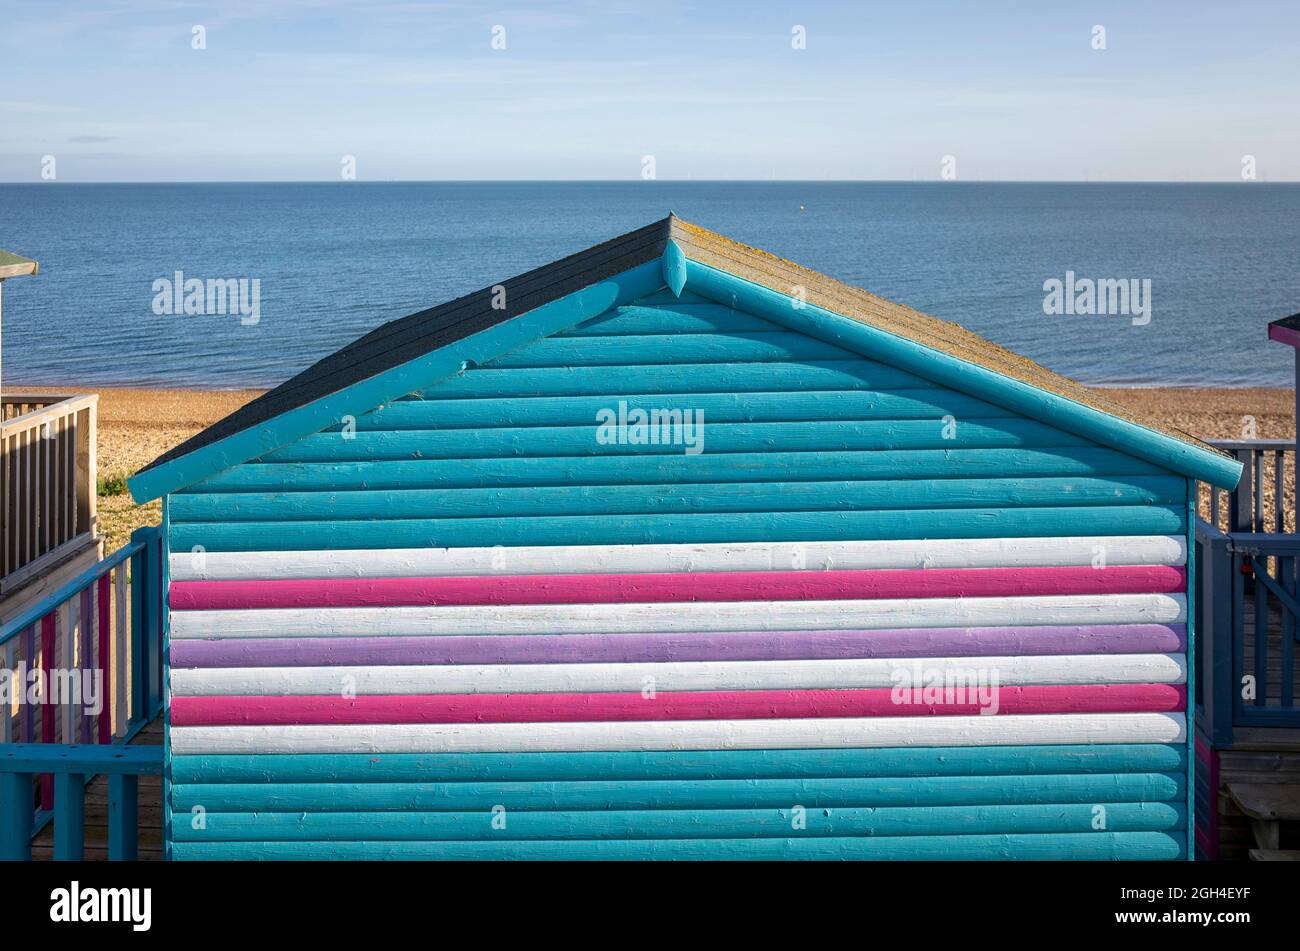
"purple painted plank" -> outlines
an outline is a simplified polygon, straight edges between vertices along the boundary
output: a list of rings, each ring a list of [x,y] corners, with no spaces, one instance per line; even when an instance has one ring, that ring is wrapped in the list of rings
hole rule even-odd
[[[30,685],[30,681],[23,681],[18,686],[24,693],[21,705],[22,714],[21,719],[21,742],[30,743],[34,741],[34,722],[35,706],[27,695]],[[27,673],[30,677],[31,670],[36,667],[35,624],[26,629],[23,636],[23,642],[24,660],[27,666]]]
[[[952,656],[1043,655],[1117,653],[1177,653],[1185,650],[1185,627],[1147,624],[1130,625],[763,632],[639,634],[435,636],[425,637],[286,638],[201,640],[177,639],[170,642],[170,660],[172,667],[256,667],[354,665],[412,665],[642,662]]]
[[[81,683],[85,684],[83,671],[94,671],[92,638],[93,630],[92,595],[91,587],[87,585],[80,593],[78,622],[80,647],[76,674]],[[91,715],[87,713],[84,695],[78,711],[80,715],[79,738],[80,743],[89,743],[91,739],[90,721]],[[102,691],[102,683],[96,689]]]

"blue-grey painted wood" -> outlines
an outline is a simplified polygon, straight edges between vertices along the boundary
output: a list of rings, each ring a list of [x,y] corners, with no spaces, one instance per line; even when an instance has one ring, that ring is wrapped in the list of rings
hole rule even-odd
[[[201,828],[185,822],[176,827],[176,841],[212,842],[249,841],[486,841],[624,839],[772,838],[842,836],[902,836],[1085,833],[1097,831],[1099,821],[1108,832],[1181,831],[1186,821],[1186,809],[1179,803],[1133,803],[1025,805],[810,809],[801,805],[767,809],[646,810],[541,812],[484,808],[469,812],[363,812],[243,813],[206,811]]]
[[[1022,860],[1176,860],[1185,856],[1185,836],[1166,832],[1094,832],[1073,834],[794,838],[784,839],[727,839],[543,841],[517,842],[332,842],[325,851],[331,859],[380,860],[658,860],[879,860],[883,861]],[[321,860],[322,845],[311,842],[175,843],[172,856],[179,860]]]
[[[794,360],[831,360],[852,358],[854,353],[801,334],[781,330],[773,333],[667,335],[620,335],[573,338],[549,337],[488,362],[484,366],[502,368],[526,368],[613,365],[623,366],[657,364],[744,362],[778,362]]]
[[[719,780],[604,780],[549,782],[374,783],[177,783],[173,777],[172,808],[183,812],[199,806],[209,812],[471,811],[499,805],[509,810],[546,811],[632,809],[782,808],[797,803],[808,808],[938,806],[1180,801],[1185,793],[1185,776],[1165,773],[980,776],[942,776],[899,779],[862,778]]]
[[[584,366],[530,369],[471,369],[436,384],[415,389],[416,394],[433,399],[592,395],[612,395],[649,393],[748,392],[913,388],[930,386],[934,383],[914,374],[861,358],[788,363],[761,363],[669,364],[638,366]]]
[[[564,516],[513,518],[387,520],[377,532],[375,524],[333,520],[176,524],[170,529],[170,551],[244,551],[438,547],[484,547],[499,545],[654,544],[936,538],[1043,537],[1060,535],[1183,534],[1187,520],[1184,508],[1146,505],[1068,508],[791,512],[675,515]]]
[[[1097,773],[1177,773],[1185,771],[1190,758],[1182,744],[1116,744],[1091,746],[1065,745],[986,747],[566,752],[415,754],[377,754],[179,755],[172,758],[172,781],[179,784],[210,783],[426,782],[699,779],[834,778],[1082,774]]]
[[[541,458],[593,455],[681,454],[693,444],[699,453],[928,449],[995,448],[1035,448],[1082,445],[1083,441],[1043,424],[1015,418],[985,418],[960,421],[953,425],[941,420],[793,422],[781,423],[706,423],[688,433],[682,429],[674,444],[631,444],[597,426],[540,427],[461,430],[412,430],[393,432],[318,433],[260,458],[264,461],[304,462],[361,461],[433,458],[461,459],[518,456]]]
[[[1161,475],[1164,470],[1108,449],[1084,446],[1036,450],[984,449],[706,454],[551,458],[541,467],[534,458],[437,460],[364,461],[345,463],[249,463],[216,475],[186,491],[198,493],[223,492],[317,491],[358,489],[451,488],[734,482],[826,481],[856,479],[1021,478],[1088,476],[1117,477]]]
[[[852,420],[940,419],[949,414],[957,420],[1002,417],[1006,414],[991,404],[944,389],[930,388],[882,393],[871,391],[820,391],[800,393],[715,394],[703,393],[673,395],[645,394],[624,396],[552,397],[398,401],[356,419],[357,431],[447,429],[509,426],[590,426],[600,421],[600,413],[690,411],[705,423]]]
[[[504,489],[416,489],[376,491],[186,494],[172,499],[172,517],[177,523],[188,522],[441,518],[725,512],[889,510],[921,508],[979,508],[1040,506],[1064,503],[1070,506],[1173,504],[1185,496],[1185,479],[1171,476],[1116,479],[890,480],[863,482],[798,482],[679,485],[586,486]]]

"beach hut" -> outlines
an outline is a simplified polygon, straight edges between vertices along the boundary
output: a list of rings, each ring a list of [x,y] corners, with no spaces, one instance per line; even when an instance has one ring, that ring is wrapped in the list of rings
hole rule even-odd
[[[168,552],[166,840],[172,858],[573,858],[1186,859],[1193,806],[1186,710],[1194,635],[1187,598],[1195,480],[1231,488],[1240,465],[1192,438],[1105,402],[1095,393],[963,330],[673,217],[366,334],[163,456],[129,481],[137,502],[162,497]]]

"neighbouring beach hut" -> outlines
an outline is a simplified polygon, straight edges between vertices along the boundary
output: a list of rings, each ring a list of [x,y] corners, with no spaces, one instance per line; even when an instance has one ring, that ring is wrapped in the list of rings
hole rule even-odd
[[[1187,598],[1195,480],[1233,487],[1239,464],[1188,436],[1104,402],[1094,393],[963,330],[672,217],[541,268],[376,329],[158,459],[129,482],[137,502],[162,497],[169,558],[166,838],[172,858],[905,858],[1185,859],[1193,807],[1186,709],[1193,634]]]

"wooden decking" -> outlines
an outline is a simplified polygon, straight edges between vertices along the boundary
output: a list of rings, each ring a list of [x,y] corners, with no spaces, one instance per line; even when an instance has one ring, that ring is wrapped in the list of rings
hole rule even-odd
[[[139,780],[138,803],[139,842],[138,858],[143,861],[159,861],[162,857],[162,825],[161,778],[157,776],[141,776]],[[84,859],[91,861],[105,861],[107,857],[107,779],[101,776],[92,781],[86,791],[85,820],[85,844]],[[32,843],[32,857],[36,860],[51,860],[53,851],[53,825],[47,825]],[[160,716],[146,726],[133,740],[132,744],[161,745],[163,738],[162,720]]]

